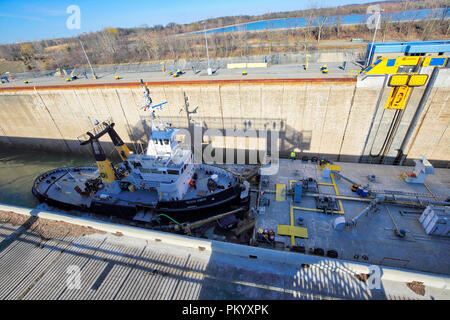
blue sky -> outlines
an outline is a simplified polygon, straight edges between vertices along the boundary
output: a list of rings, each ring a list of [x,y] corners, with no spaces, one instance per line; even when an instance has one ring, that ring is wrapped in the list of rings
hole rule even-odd
[[[307,9],[313,5],[320,7],[325,7],[356,3],[367,3],[375,0],[286,0],[282,1],[266,0],[170,0],[129,0],[125,1],[103,0],[92,1],[62,0],[43,0],[37,1],[15,0],[0,0],[0,43],[11,43],[19,41],[30,41],[70,36],[76,35],[84,32],[97,31],[107,26],[118,27],[137,27],[145,24],[151,26],[159,24],[164,25],[171,22],[183,24],[214,17],[245,14],[254,15],[273,12]],[[66,21],[70,14],[65,12],[70,4],[79,6],[81,13],[81,22],[80,29],[69,30],[66,26]]]

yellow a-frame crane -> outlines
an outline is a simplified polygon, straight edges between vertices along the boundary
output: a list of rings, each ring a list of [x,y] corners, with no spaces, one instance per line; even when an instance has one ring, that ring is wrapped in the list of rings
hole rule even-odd
[[[99,169],[100,177],[103,183],[111,183],[115,181],[116,177],[115,173],[110,161],[108,160],[104,151],[98,139],[107,133],[110,137],[123,162],[130,156],[130,152],[128,148],[124,143],[117,133],[114,129],[114,122],[104,122],[98,125],[92,130],[95,133],[87,132],[86,134],[88,138],[81,141],[81,145],[91,144],[92,151]]]

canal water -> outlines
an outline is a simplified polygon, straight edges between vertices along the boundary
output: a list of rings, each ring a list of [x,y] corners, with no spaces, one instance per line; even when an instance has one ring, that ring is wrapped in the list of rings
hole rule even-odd
[[[317,22],[312,22],[306,18],[300,17],[298,18],[287,18],[263,20],[206,30],[207,33],[220,33],[225,32],[248,31],[279,29],[305,27],[310,23],[317,26]],[[420,20],[426,18],[446,18],[450,16],[450,10],[440,8],[435,10],[429,9],[409,10],[400,12],[388,13],[383,13],[382,18],[394,22],[399,22],[415,20]],[[366,23],[370,15],[364,14],[356,14],[352,15],[344,15],[339,17],[341,25],[346,25]],[[338,16],[328,16],[325,25],[335,25],[338,20]],[[324,17],[318,17],[319,21]],[[195,34],[201,34],[204,32],[199,32]]]
[[[35,151],[13,150],[0,150],[0,203],[29,207],[36,207],[38,203],[37,199],[32,195],[31,190],[35,178],[47,171],[55,168],[71,166],[76,166],[95,165],[95,160],[88,155],[80,155],[60,154]]]
[[[95,166],[95,161],[92,156],[76,154],[63,154],[34,151],[12,150],[0,150],[0,203],[31,208],[36,208],[39,204],[38,200],[34,197],[31,191],[34,180],[41,174],[49,170],[56,168],[74,166]],[[234,232],[225,230],[219,227],[216,221],[212,221],[195,230],[194,235],[214,240],[225,241],[229,238],[236,243],[248,244],[251,235],[252,229],[242,234],[239,238],[234,236]],[[129,221],[114,217],[108,217],[71,211],[71,214],[78,216],[89,217],[114,223],[129,224]],[[120,157],[111,154],[108,158],[114,163],[120,162]],[[131,225],[141,226],[134,221]],[[45,204],[39,207],[47,209]],[[50,210],[59,211],[58,209],[50,208]]]

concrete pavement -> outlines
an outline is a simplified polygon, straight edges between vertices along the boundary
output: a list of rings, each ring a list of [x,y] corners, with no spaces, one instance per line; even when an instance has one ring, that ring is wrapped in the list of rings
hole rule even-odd
[[[185,73],[178,77],[169,76],[169,73],[177,70],[166,70],[166,73],[153,71],[145,72],[102,72],[96,73],[98,79],[94,80],[91,73],[86,74],[90,78],[85,80],[84,75],[78,75],[79,79],[68,82],[63,78],[56,76],[43,76],[35,78],[24,79],[20,78],[7,83],[0,84],[0,88],[7,87],[46,85],[52,85],[99,84],[103,83],[139,81],[141,78],[145,81],[162,81],[166,82],[185,81],[237,80],[254,79],[289,79],[304,78],[308,79],[315,78],[321,79],[334,78],[342,78],[353,77],[359,69],[357,64],[351,62],[347,64],[347,70],[342,70],[343,63],[330,62],[332,63],[310,63],[307,72],[303,65],[274,65],[267,68],[227,69],[220,69],[214,70],[213,76],[209,76],[205,70],[183,70]],[[327,65],[329,70],[329,74],[324,74],[319,70],[323,64]],[[241,71],[246,71],[247,75],[243,76]],[[114,79],[119,75],[119,80]],[[25,79],[29,83],[24,83]]]

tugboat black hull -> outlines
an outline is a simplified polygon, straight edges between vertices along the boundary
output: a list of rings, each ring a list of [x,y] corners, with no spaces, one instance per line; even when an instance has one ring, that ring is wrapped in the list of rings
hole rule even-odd
[[[169,202],[158,202],[155,208],[138,205],[118,205],[105,203],[101,202],[93,201],[88,211],[104,215],[120,217],[126,219],[132,219],[138,211],[143,210],[150,211],[156,215],[164,214],[179,222],[194,221],[218,214],[228,209],[233,206],[237,206],[248,207],[249,203],[249,198],[244,199],[240,199],[241,190],[239,185],[212,195],[192,200],[185,200]],[[162,216],[161,222],[170,222]]]
[[[209,195],[195,199],[172,201],[159,201],[155,206],[140,204],[117,204],[94,199],[88,204],[79,204],[73,203],[52,197],[46,194],[45,190],[39,187],[39,183],[44,180],[49,178],[52,174],[58,170],[71,170],[74,168],[64,168],[52,170],[43,174],[36,179],[33,185],[32,190],[33,195],[40,201],[57,208],[65,210],[73,210],[92,213],[107,216],[113,216],[128,220],[132,220],[139,211],[151,212],[154,217],[159,217],[160,223],[165,224],[169,223],[172,219],[178,222],[190,222],[209,217],[239,207],[249,207],[250,197],[241,199],[241,185],[237,184],[231,187]]]

